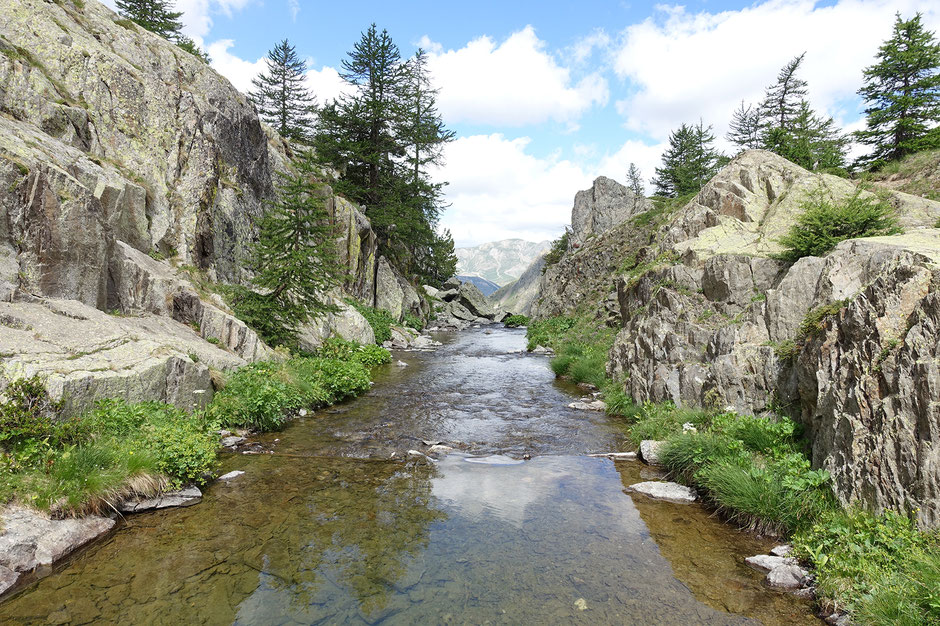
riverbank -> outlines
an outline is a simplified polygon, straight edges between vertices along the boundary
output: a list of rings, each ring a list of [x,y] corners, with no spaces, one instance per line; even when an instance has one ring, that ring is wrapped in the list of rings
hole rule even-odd
[[[843,508],[833,495],[828,472],[812,469],[807,453],[808,445],[798,424],[783,414],[757,418],[739,415],[730,407],[713,407],[701,410],[676,407],[670,403],[638,405],[623,392],[623,386],[607,377],[606,357],[615,333],[587,316],[550,318],[530,323],[527,334],[530,351],[540,344],[556,353],[551,366],[557,375],[600,388],[607,412],[624,420],[631,441],[638,449],[643,442],[655,442],[659,463],[672,479],[695,488],[704,496],[704,501],[732,525],[794,542],[794,554],[809,571],[821,615],[838,617],[845,612],[862,624],[932,623],[940,620],[940,532],[918,532],[911,516],[889,511],[876,515],[865,511]]]
[[[248,435],[280,430],[287,422],[307,412],[335,405],[369,390],[373,368],[391,362],[390,351],[375,345],[363,346],[336,338],[326,341],[316,355],[253,363],[227,375],[215,372],[216,393],[207,408],[189,413],[156,401],[134,404],[116,400],[102,400],[92,412],[67,418],[58,415],[63,405],[50,399],[41,378],[20,379],[8,386],[0,413],[0,507],[0,598],[42,574],[63,558],[114,529],[117,515],[196,503],[201,496],[200,487],[215,479],[219,448],[237,445],[246,438],[232,435],[232,429]]]

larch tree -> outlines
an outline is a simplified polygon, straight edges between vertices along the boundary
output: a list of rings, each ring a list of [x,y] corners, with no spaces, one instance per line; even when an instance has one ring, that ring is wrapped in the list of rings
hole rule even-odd
[[[634,195],[633,204],[633,208],[635,209],[644,195],[645,190],[640,169],[631,161],[627,173],[628,187]]]
[[[232,295],[233,308],[238,316],[261,333],[265,340],[277,345],[292,345],[302,325],[323,314],[336,310],[327,293],[346,278],[345,269],[339,258],[335,238],[335,230],[325,206],[326,192],[322,184],[317,182],[319,174],[314,158],[309,152],[304,152],[292,164],[292,171],[279,172],[276,199],[267,208],[259,223],[259,238],[253,247],[249,267],[255,273],[252,282],[255,290],[237,286]]]
[[[262,119],[273,127],[281,136],[295,141],[306,142],[311,141],[315,106],[315,97],[304,85],[307,66],[305,61],[299,57],[294,46],[286,39],[278,43],[269,51],[265,60],[267,69],[252,81],[254,89],[249,93],[249,97],[255,105]]]
[[[876,166],[921,150],[940,147],[940,47],[933,33],[924,28],[920,13],[905,21],[897,14],[891,38],[881,45],[876,56],[877,62],[864,70],[864,86],[857,92],[866,102],[866,128],[855,134],[859,141],[872,146],[872,152],[862,160]]]
[[[209,58],[205,51],[201,50],[193,40],[181,33],[182,25],[180,19],[184,13],[171,10],[171,3],[166,0],[116,0],[116,5],[119,13],[145,29],[155,33],[166,39],[175,43],[182,49],[192,54],[205,63],[209,64]]]
[[[747,105],[742,101],[739,107],[733,113],[726,139],[741,149],[753,149],[762,147],[760,115],[759,108],[751,104]]]
[[[662,157],[662,167],[655,169],[656,175],[652,182],[658,195],[669,197],[676,197],[696,192],[718,171],[722,158],[720,154],[714,147],[714,137],[711,126],[705,127],[701,120],[697,125],[684,124],[670,134],[669,146]]]

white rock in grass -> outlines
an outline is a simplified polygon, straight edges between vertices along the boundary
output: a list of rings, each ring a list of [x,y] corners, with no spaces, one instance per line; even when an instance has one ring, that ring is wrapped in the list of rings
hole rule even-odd
[[[651,440],[643,440],[640,445],[640,458],[646,463],[650,465],[660,465],[659,453],[666,442]]]

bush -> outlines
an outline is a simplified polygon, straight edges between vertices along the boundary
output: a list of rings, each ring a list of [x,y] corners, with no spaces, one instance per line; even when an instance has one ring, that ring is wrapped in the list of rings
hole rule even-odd
[[[14,446],[32,439],[54,436],[55,428],[53,419],[60,409],[60,403],[52,401],[47,392],[42,378],[36,376],[29,378],[23,378],[11,382],[3,392],[4,401],[0,403],[0,446]]]
[[[503,322],[505,327],[514,328],[523,326],[527,326],[529,323],[529,318],[526,316],[517,314],[508,316]]]
[[[545,263],[542,269],[542,273],[544,273],[547,267],[558,263],[569,248],[570,230],[566,230],[562,236],[551,243],[550,249],[545,256]]]
[[[623,417],[632,422],[636,420],[638,415],[642,414],[642,405],[637,404],[625,391],[622,384],[608,380],[602,389],[604,400],[607,406],[606,411],[609,415]]]
[[[844,308],[848,305],[848,300],[839,300],[826,305],[822,305],[813,309],[808,312],[798,328],[798,338],[803,339],[810,336],[817,336],[824,332],[824,322],[828,317],[836,315]]]
[[[554,346],[570,330],[575,326],[576,320],[573,318],[559,316],[540,320],[530,321],[527,328],[527,349],[531,351],[538,345],[542,345],[546,347]]]
[[[289,414],[305,405],[304,396],[297,387],[286,380],[285,372],[282,364],[271,362],[258,362],[243,367],[229,376],[222,390],[217,392],[210,408],[210,415],[226,428],[245,427],[264,431],[280,429]]]
[[[406,326],[419,331],[424,327],[424,322],[420,318],[409,313],[405,313],[403,316],[403,324]]]
[[[331,337],[325,341],[316,354],[323,358],[336,359],[346,361],[357,362],[369,368],[391,362],[391,355],[389,351],[377,345],[363,345],[336,337]]]
[[[391,326],[397,324],[398,320],[396,319],[387,311],[366,306],[352,299],[345,300],[349,305],[354,307],[368,322],[372,328],[375,336],[376,343],[380,345],[384,342],[391,339]]]
[[[793,262],[805,256],[821,256],[829,252],[840,242],[846,239],[894,234],[901,232],[894,210],[888,203],[870,195],[863,197],[859,189],[849,199],[837,205],[821,194],[803,203],[802,211],[789,231],[779,242],[786,249],[779,256],[782,260]]]

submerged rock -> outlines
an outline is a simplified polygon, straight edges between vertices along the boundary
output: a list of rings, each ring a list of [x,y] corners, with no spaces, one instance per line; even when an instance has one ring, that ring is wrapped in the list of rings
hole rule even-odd
[[[648,481],[635,484],[628,487],[628,491],[636,492],[652,498],[682,503],[695,501],[697,497],[696,491],[691,488],[671,482]]]
[[[491,465],[515,465],[524,463],[524,461],[516,459],[503,455],[490,455],[483,457],[470,457],[463,459],[467,462],[476,464]]]
[[[756,570],[766,573],[781,565],[796,564],[796,560],[792,558],[788,558],[783,556],[763,555],[757,555],[744,559],[747,565]]]
[[[118,510],[125,513],[138,512],[161,509],[165,508],[191,506],[199,502],[202,497],[202,493],[196,486],[191,486],[180,490],[163,494],[154,498],[131,500],[126,501],[118,506]]]
[[[228,481],[238,477],[246,473],[240,470],[235,470],[219,476],[217,480],[222,481]]]
[[[579,410],[602,411],[606,410],[607,406],[605,402],[601,400],[596,400],[591,402],[579,401],[569,404],[568,408]]]

